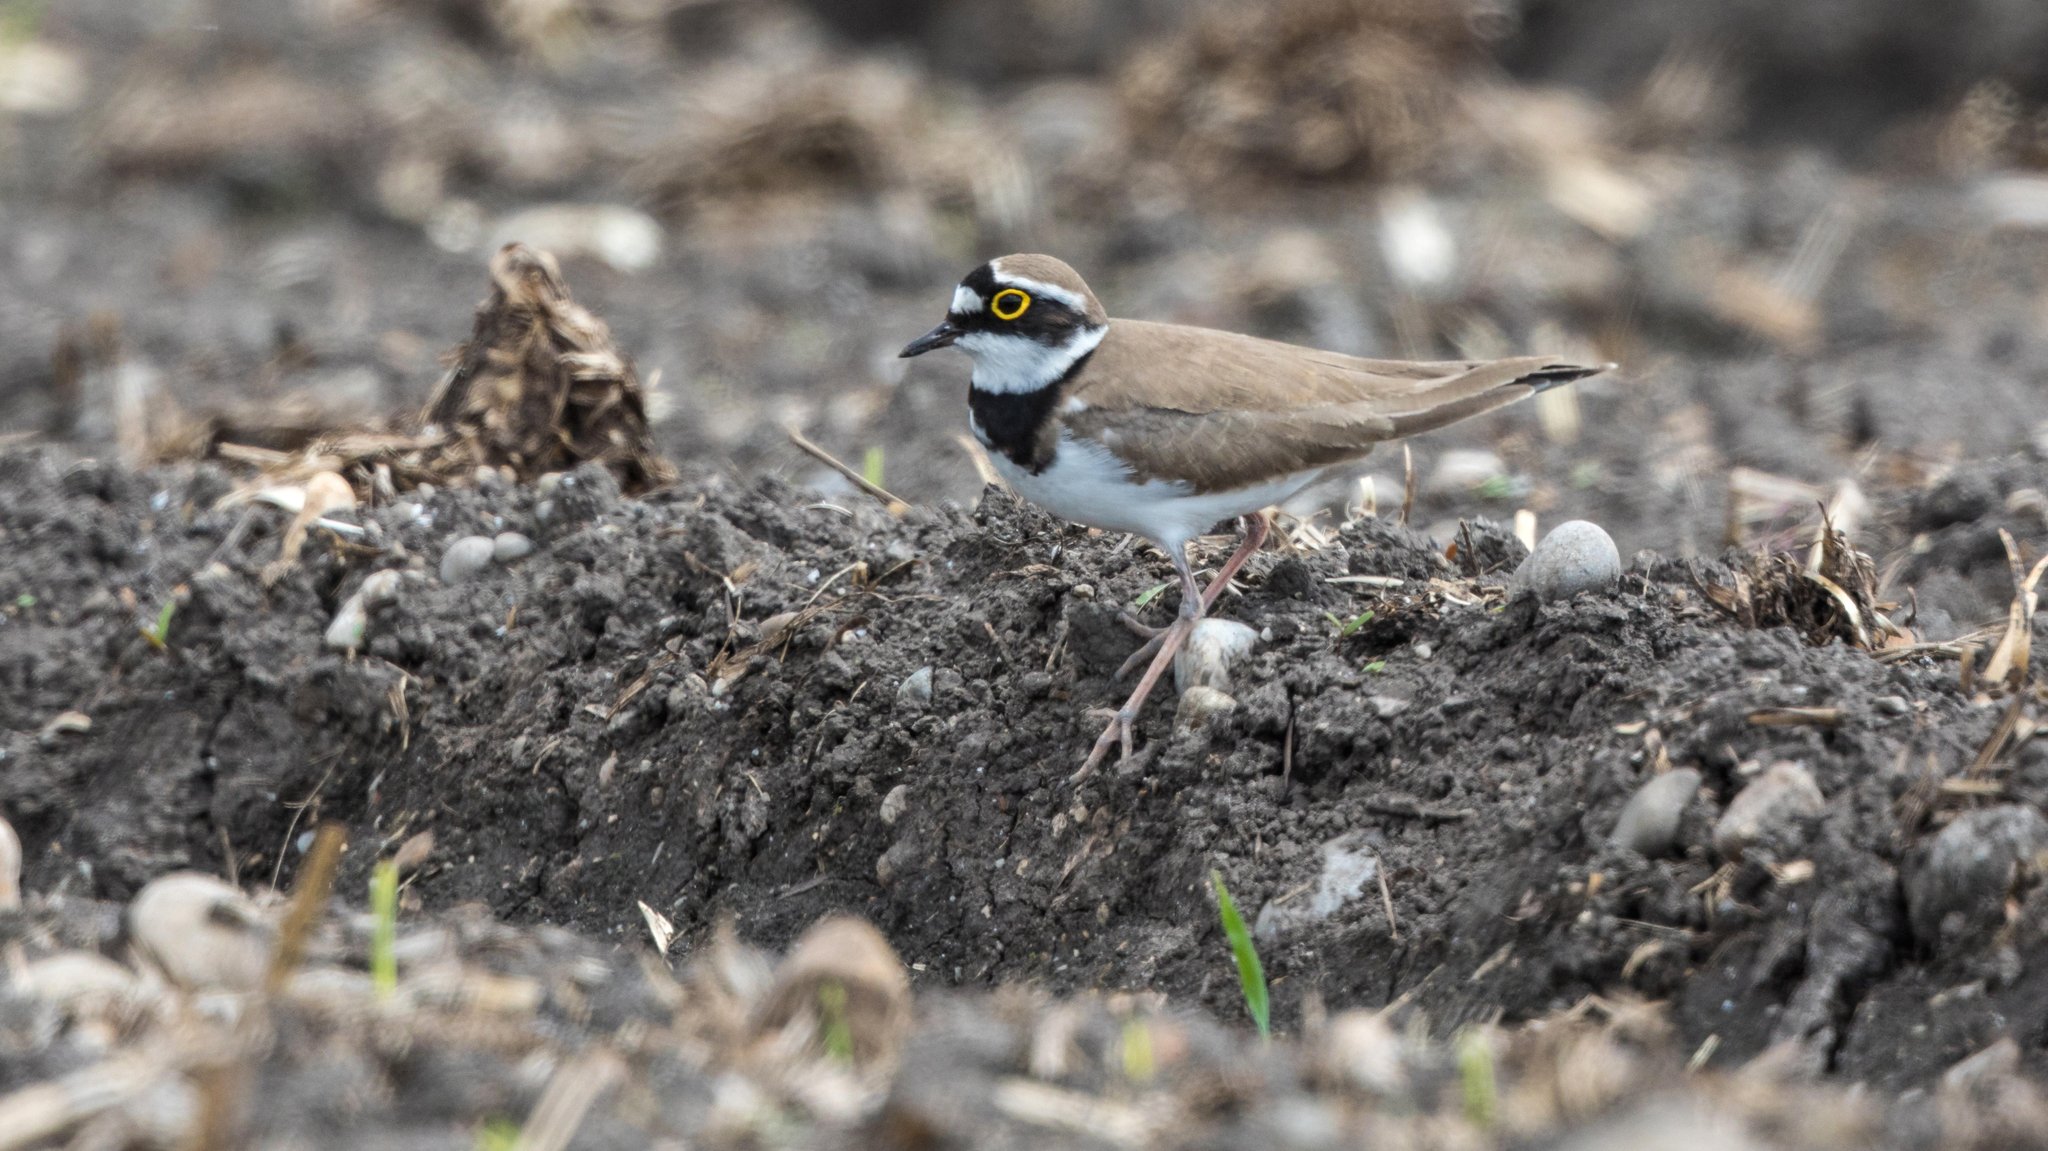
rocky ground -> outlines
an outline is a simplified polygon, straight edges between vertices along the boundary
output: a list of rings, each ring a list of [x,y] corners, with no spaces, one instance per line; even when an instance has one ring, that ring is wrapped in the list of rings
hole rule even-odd
[[[151,6],[85,1],[0,16],[0,814],[21,840],[20,906],[0,890],[0,1146],[390,1146],[1447,1146],[1995,1147],[2040,1143],[2047,765],[2025,581],[2048,547],[2048,244],[2040,22],[2002,0],[1966,3],[1936,38],[1911,4],[1510,4],[1456,13],[1377,0],[1292,0],[1254,18],[1178,5],[467,3]],[[1168,619],[1179,594],[1147,547],[1061,525],[983,485],[960,438],[962,363],[893,360],[974,262],[1019,247],[1066,255],[1120,314],[1208,323],[1372,355],[1488,355],[1533,348],[1620,361],[1619,373],[1414,443],[1376,456],[1358,487],[1307,501],[1221,605],[1252,649],[1141,724],[1137,758],[1073,782],[1132,641],[1116,612]],[[538,476],[343,468],[354,487],[315,525],[300,451],[351,428],[407,431],[488,289],[484,265],[507,238],[554,252],[677,470],[586,467]],[[1516,596],[1517,514],[1541,527],[1587,517],[1619,542],[1623,577],[1575,600]],[[1215,871],[1253,924],[1273,999],[1274,1042],[1252,1036],[1209,880]],[[373,975],[372,871],[403,856],[395,982]],[[894,515],[788,441],[789,423],[909,502]],[[1803,571],[1823,510],[1873,562]],[[325,915],[315,830],[346,832]],[[814,924],[853,913],[881,935]]]
[[[1660,1043],[1710,1069],[1771,1066],[1896,1092],[1928,1087],[1960,1060],[2007,1041],[2007,1063],[2032,1069],[2040,1001],[2033,860],[2048,846],[2048,767],[2030,717],[2038,687],[1964,686],[1954,644],[1870,652],[1783,626],[1750,628],[1717,604],[1746,568],[1640,558],[1613,591],[1544,604],[1504,586],[1521,545],[1482,523],[1463,539],[1467,568],[1387,517],[1347,523],[1322,548],[1261,556],[1223,613],[1258,630],[1255,652],[1228,670],[1236,706],[1204,717],[1152,714],[1135,760],[1070,785],[1130,639],[1112,616],[1164,580],[1159,557],[1056,525],[992,490],[973,512],[833,503],[777,483],[699,475],[637,501],[592,467],[544,483],[419,493],[336,518],[368,529],[355,541],[315,531],[294,567],[274,568],[288,514],[262,505],[214,509],[233,481],[215,465],[139,474],[34,448],[0,457],[7,491],[4,806],[26,846],[25,888],[74,917],[181,868],[288,886],[316,823],[351,829],[339,890],[362,892],[373,862],[432,832],[407,892],[417,909],[478,906],[505,920],[573,928],[623,965],[649,949],[643,903],[679,930],[674,956],[692,956],[722,916],[747,937],[780,946],[825,913],[851,910],[879,927],[922,990],[1026,984],[1061,993],[1128,988],[1232,1018],[1239,993],[1206,881],[1218,869],[1255,923],[1282,1034],[1316,1036],[1328,1010],[1391,1005],[1429,1036],[1657,1000]],[[2016,512],[2048,479],[2040,463],[1967,472],[1886,512],[1960,581],[2004,526],[2040,547],[2045,525]],[[353,655],[324,638],[341,604],[377,571],[397,576]],[[506,531],[534,543],[523,558],[449,568],[458,539]],[[1968,657],[1988,675],[1993,632]],[[1165,617],[1170,588],[1143,609]]]

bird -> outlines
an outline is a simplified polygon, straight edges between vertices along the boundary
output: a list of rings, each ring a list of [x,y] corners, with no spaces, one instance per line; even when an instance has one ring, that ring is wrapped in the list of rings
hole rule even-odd
[[[1269,509],[1367,454],[1379,443],[1436,429],[1613,368],[1544,356],[1433,362],[1368,359],[1215,329],[1111,317],[1078,272],[1057,257],[1029,253],[1003,256],[979,265],[957,284],[944,320],[901,350],[904,359],[955,346],[973,359],[968,396],[969,428],[1006,484],[1020,496],[1063,520],[1144,538],[1166,553],[1183,590],[1177,618],[1164,629],[1123,617],[1146,641],[1117,674],[1122,678],[1149,655],[1151,663],[1071,779],[1085,779],[1115,746],[1129,759],[1137,714],[1195,625],[1267,537]],[[1186,554],[1189,541],[1234,517],[1243,523],[1243,541],[1203,590]]]

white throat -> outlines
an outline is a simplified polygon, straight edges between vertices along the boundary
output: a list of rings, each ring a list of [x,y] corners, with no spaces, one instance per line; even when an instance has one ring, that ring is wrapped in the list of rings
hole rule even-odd
[[[1062,345],[1048,346],[1020,335],[978,331],[961,337],[956,344],[975,359],[971,386],[985,393],[1017,394],[1037,391],[1059,380],[1083,357],[1095,350],[1107,333],[1107,325],[1077,329]]]

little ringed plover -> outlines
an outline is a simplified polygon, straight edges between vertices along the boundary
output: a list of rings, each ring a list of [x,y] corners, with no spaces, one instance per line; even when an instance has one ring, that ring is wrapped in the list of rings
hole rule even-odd
[[[1124,670],[1152,653],[1146,673],[1094,745],[1076,780],[1090,772],[1115,744],[1129,757],[1134,717],[1195,624],[1266,536],[1265,508],[1284,502],[1328,472],[1364,457],[1380,442],[1429,431],[1611,368],[1535,356],[1480,362],[1411,362],[1366,359],[1211,329],[1110,317],[1077,272],[1053,256],[1018,253],[984,263],[958,284],[945,320],[902,350],[904,358],[955,345],[972,356],[969,425],[999,474],[1018,494],[1065,520],[1145,537],[1167,553],[1183,585],[1179,616],[1168,628],[1156,630]],[[1185,554],[1188,541],[1232,517],[1246,517],[1245,540],[1203,592]]]

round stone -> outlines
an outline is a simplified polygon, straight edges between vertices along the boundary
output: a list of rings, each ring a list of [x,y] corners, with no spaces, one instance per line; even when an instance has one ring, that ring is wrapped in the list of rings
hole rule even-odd
[[[1516,592],[1531,592],[1544,601],[1565,601],[1580,593],[1610,588],[1619,578],[1623,567],[1614,540],[1601,527],[1588,521],[1576,520],[1559,524],[1546,535],[1513,575],[1512,586]]]

